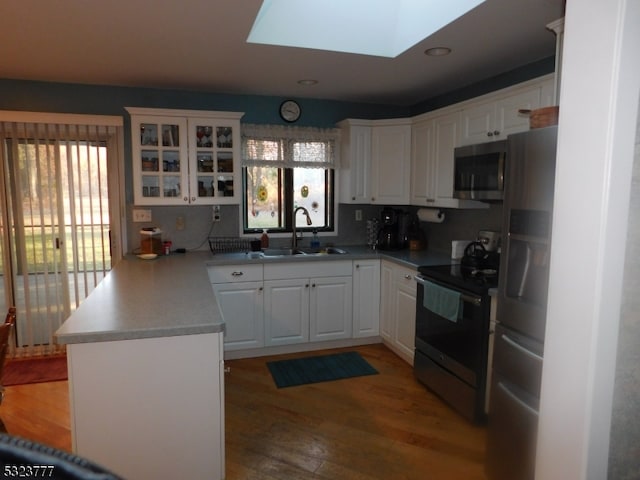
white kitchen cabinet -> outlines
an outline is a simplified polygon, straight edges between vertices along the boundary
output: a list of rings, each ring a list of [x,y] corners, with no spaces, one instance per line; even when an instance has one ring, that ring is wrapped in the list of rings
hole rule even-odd
[[[341,155],[339,175],[340,194],[339,195],[339,203],[362,204],[369,204],[371,200],[371,121],[348,119],[337,124],[342,129],[341,144]]]
[[[376,336],[380,334],[380,277],[381,273],[380,264],[380,260],[357,260],[353,262],[353,325],[352,334],[353,338],[358,338]]]
[[[537,85],[488,100],[481,101],[477,104],[471,103],[462,110],[462,132],[460,145],[468,145],[506,139],[508,135],[529,130],[529,116],[520,112],[520,110],[529,110],[539,108],[541,100],[541,86]]]
[[[396,269],[395,303],[395,346],[401,352],[401,356],[413,364],[415,345],[415,328],[416,308],[417,286],[414,277],[417,272],[412,269],[401,267]]]
[[[308,278],[295,278],[291,279],[269,280],[264,282],[265,294],[264,298],[265,320],[265,346],[285,345],[299,343],[305,343],[309,341],[309,311],[310,283]]]
[[[414,277],[417,272],[413,269],[383,260],[381,266],[381,335],[385,344],[408,363],[413,364],[415,341],[415,310],[417,290]]]
[[[352,337],[352,261],[332,261],[330,262],[305,262],[270,264],[264,266],[265,346],[272,346],[348,338]]]
[[[243,114],[235,112],[223,112],[140,108],[126,107],[131,116],[134,201],[135,205],[238,204],[241,199],[240,154],[240,119]]]
[[[259,348],[264,346],[263,272],[262,265],[225,265],[208,267],[209,278],[225,323],[224,342],[224,350],[227,351],[250,348]]]
[[[474,201],[453,198],[454,170],[454,148],[459,144],[461,119],[460,111],[454,111],[433,117],[429,116],[414,123],[412,127],[411,185],[411,204],[419,206],[453,208],[488,208],[488,204]]]
[[[371,203],[387,205],[405,205],[409,203],[410,197],[411,131],[410,119],[390,120],[386,123],[375,123],[372,129],[371,168]]]
[[[322,341],[352,338],[352,276],[348,276],[310,278],[311,286],[309,305],[310,311],[309,320],[309,341]]]
[[[411,119],[371,120],[347,119],[337,124],[342,128],[342,142],[340,176],[340,203],[399,205],[405,205],[409,203],[410,164],[411,160]]]

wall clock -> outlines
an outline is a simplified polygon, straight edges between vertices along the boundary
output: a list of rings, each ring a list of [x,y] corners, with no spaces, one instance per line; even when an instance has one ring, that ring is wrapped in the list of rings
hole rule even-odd
[[[298,103],[292,100],[285,100],[280,106],[280,115],[284,121],[291,123],[298,120],[301,114],[301,109]]]

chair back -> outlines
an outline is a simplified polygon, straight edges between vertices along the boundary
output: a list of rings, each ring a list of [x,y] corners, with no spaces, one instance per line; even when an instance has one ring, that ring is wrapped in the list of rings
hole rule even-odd
[[[0,388],[2,385],[2,378],[6,356],[8,348],[11,331],[15,324],[16,320],[16,307],[10,307],[6,316],[5,324],[0,325]]]

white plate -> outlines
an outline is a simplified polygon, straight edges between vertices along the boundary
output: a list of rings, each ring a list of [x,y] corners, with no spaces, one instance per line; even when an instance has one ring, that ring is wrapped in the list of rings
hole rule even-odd
[[[154,253],[151,253],[147,254],[140,254],[136,256],[139,258],[145,260],[151,260],[156,258],[157,256],[158,255]]]

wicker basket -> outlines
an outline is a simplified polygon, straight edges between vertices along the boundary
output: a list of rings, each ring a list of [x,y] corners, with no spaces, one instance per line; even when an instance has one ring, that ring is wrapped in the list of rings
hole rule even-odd
[[[559,108],[558,106],[551,106],[553,107],[548,107],[532,110],[530,114],[530,129],[542,128],[558,124]]]

